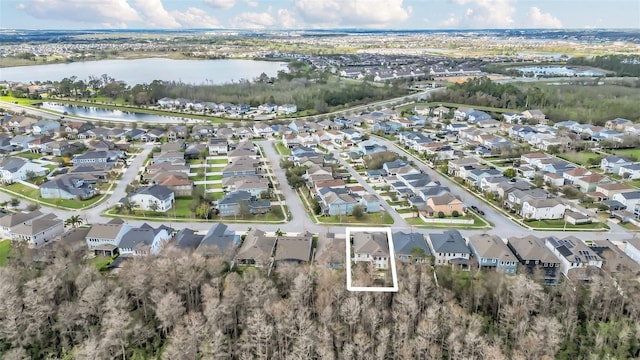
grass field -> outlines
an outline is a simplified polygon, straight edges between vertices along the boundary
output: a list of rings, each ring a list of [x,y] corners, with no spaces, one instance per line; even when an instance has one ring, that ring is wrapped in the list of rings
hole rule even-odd
[[[222,179],[222,175],[221,174],[219,175],[215,175],[207,176],[206,179],[208,181],[213,181],[220,180]]]
[[[0,101],[12,103],[16,103],[22,105],[26,105],[37,104],[42,102],[42,100],[35,100],[23,98],[17,98],[10,96],[0,96]]]
[[[23,158],[32,160],[36,159],[40,159],[42,156],[41,154],[29,152],[27,151],[28,152],[24,152],[16,154],[15,156]]]
[[[109,265],[114,261],[115,257],[102,256],[98,256],[90,260],[90,263],[94,266],[100,271],[106,271]]]
[[[613,154],[619,156],[625,156],[632,157],[632,160],[636,161],[640,160],[640,149],[623,149],[621,150],[615,150],[614,149]]]
[[[0,267],[5,265],[7,261],[11,248],[11,240],[2,240],[4,241],[0,241]]]
[[[589,159],[600,159],[603,155],[587,152],[571,152],[567,153],[557,154],[558,157],[566,160],[580,165],[587,166]]]
[[[221,159],[215,159],[207,160],[208,164],[221,164],[226,165],[228,163],[228,159],[227,158],[223,158]]]

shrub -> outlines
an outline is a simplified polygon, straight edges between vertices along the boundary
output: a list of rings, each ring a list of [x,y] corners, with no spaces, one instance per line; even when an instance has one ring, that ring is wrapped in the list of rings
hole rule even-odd
[[[437,213],[437,217],[440,218],[444,218],[445,216],[444,212],[440,211]]]
[[[459,217],[460,215],[458,211],[456,210],[455,209],[452,213],[452,216],[455,217]]]

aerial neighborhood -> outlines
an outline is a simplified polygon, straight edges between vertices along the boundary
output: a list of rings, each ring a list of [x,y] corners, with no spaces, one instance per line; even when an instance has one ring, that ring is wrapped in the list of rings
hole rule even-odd
[[[234,123],[133,127],[109,127],[74,120],[42,121],[25,116],[7,115],[1,121],[5,131],[0,142],[5,155],[0,164],[3,187],[10,194],[42,204],[43,208],[5,214],[0,220],[5,237],[37,247],[57,241],[83,241],[94,256],[127,257],[161,254],[167,247],[195,251],[243,266],[275,267],[287,263],[315,263],[332,268],[342,268],[345,259],[336,257],[333,241],[339,234],[286,229],[285,221],[302,217],[310,229],[325,224],[394,224],[393,240],[397,261],[472,269],[492,269],[507,274],[544,272],[544,283],[555,284],[561,275],[583,281],[606,269],[607,260],[625,253],[631,271],[640,270],[635,249],[640,247],[633,239],[621,246],[608,240],[587,241],[589,232],[606,230],[610,222],[640,226],[640,191],[633,182],[640,178],[640,163],[629,156],[604,153],[589,163],[570,161],[576,141],[595,150],[612,143],[625,143],[634,130],[633,123],[621,118],[609,120],[603,128],[567,121],[551,123],[540,110],[497,114],[466,107],[414,105],[401,110],[386,108],[316,120],[295,119],[279,123],[255,122],[251,127]],[[493,235],[454,230],[432,231],[431,227],[488,229],[496,215],[530,229],[584,230],[580,236]],[[361,235],[354,237],[355,263],[370,263],[373,269],[388,269],[389,248],[374,236],[364,240]],[[45,210],[47,205],[67,210],[93,207],[116,194],[123,194],[104,208],[111,220],[96,225],[77,217],[72,224]],[[162,107],[192,107],[200,103],[165,98],[157,102]],[[189,219],[207,222],[194,227],[163,225],[172,220]],[[242,223],[278,226],[276,231],[261,230],[261,225],[251,225],[249,231],[237,230]],[[281,106],[269,104],[259,107],[262,113],[283,113]],[[229,111],[220,104],[201,104],[217,111]],[[139,225],[129,224],[129,219],[147,220]],[[484,203],[468,201],[479,196]]]

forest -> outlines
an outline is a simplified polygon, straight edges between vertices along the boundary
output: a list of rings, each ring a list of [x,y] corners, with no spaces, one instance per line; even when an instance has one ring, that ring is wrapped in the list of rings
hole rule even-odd
[[[503,84],[492,81],[484,76],[453,85],[445,91],[432,93],[430,101],[438,101],[480,106],[487,106],[522,111],[526,109],[540,109],[553,121],[573,120],[584,123],[589,123],[602,126],[608,120],[618,117],[624,118],[634,121],[640,119],[640,81],[632,79],[616,80],[611,79],[577,80],[560,84],[538,82],[530,83],[513,83]]]
[[[436,267],[437,282],[431,267],[398,264],[399,293],[347,292],[344,272],[311,265],[279,266],[268,278],[262,269],[236,268],[230,271],[224,262],[170,249],[161,256],[131,259],[125,262],[116,273],[101,273],[79,255],[61,245],[56,245],[48,263],[33,263],[29,248],[15,248],[7,266],[0,268],[0,358],[8,360],[25,359],[451,359],[624,359],[640,357],[640,290],[636,278],[596,278],[590,285],[565,281],[555,287],[543,287],[534,276],[507,276],[491,271],[460,271],[445,267]]]

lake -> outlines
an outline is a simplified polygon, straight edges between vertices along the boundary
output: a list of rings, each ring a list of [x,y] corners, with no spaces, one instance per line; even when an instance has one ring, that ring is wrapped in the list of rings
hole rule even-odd
[[[179,81],[190,84],[221,84],[235,82],[244,79],[253,80],[263,72],[270,76],[276,76],[279,70],[287,70],[287,63],[283,62],[226,59],[222,60],[178,60],[159,58],[148,58],[144,59],[124,60],[104,60],[55,64],[0,68],[0,80],[21,82],[42,81],[59,81],[66,77],[77,76],[78,79],[86,81],[90,76],[100,77],[102,74],[106,74],[129,85],[149,83],[155,80],[174,81]]]
[[[43,102],[39,107],[43,109],[46,109],[58,112],[62,114],[66,113],[67,115],[78,116],[99,120],[129,121],[133,122],[162,123],[180,123],[184,121],[193,122],[193,119],[176,116],[166,116],[151,114],[139,113],[117,110],[106,109],[87,106],[79,106],[50,102]]]
[[[517,67],[509,68],[524,74],[531,73],[535,74],[537,76],[563,76],[567,77],[578,76],[586,76],[590,77],[597,76],[601,76],[605,75],[604,72],[576,67],[556,66],[528,66],[524,67]]]

